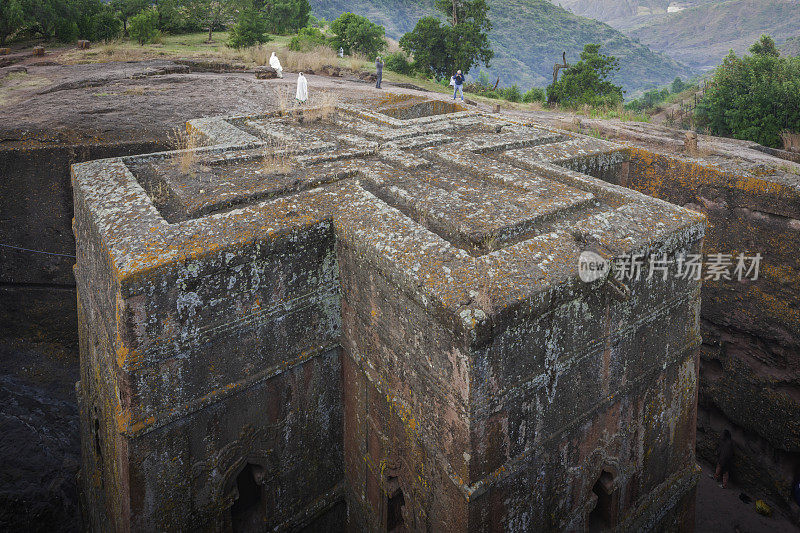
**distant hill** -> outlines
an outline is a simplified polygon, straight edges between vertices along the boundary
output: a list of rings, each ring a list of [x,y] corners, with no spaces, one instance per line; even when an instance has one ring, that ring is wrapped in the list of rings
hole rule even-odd
[[[792,56],[800,56],[800,36],[797,37],[789,38],[779,47],[780,50],[783,55]]]
[[[640,90],[663,85],[680,76],[685,79],[693,75],[695,71],[638,43],[606,24],[576,15],[546,0],[489,0],[491,18],[494,26],[490,38],[496,55],[488,71],[491,77],[499,77],[501,85],[519,84],[524,90],[532,86],[547,86],[552,80],[552,65],[561,58],[562,51],[566,51],[568,62],[575,62],[586,43],[602,43],[601,52],[619,57],[622,68],[615,81],[625,88],[629,96]],[[412,29],[420,17],[434,13],[433,0],[310,0],[313,12],[330,20],[347,11],[352,11],[386,27],[388,35],[395,38]]]
[[[720,3],[720,0],[601,0],[550,0],[579,15],[605,22],[617,29],[624,30],[643,25],[655,19],[663,18],[664,15],[707,4]]]
[[[761,34],[770,34],[779,45],[788,38],[797,36],[800,25],[800,2],[796,0],[729,0],[706,2],[679,12],[651,17],[644,25],[626,30],[627,34],[653,49],[695,68],[707,69],[717,66],[730,49],[740,55],[745,53]]]

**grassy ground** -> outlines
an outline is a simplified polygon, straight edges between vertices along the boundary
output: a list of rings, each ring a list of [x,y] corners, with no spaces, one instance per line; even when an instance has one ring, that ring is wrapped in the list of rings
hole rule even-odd
[[[214,58],[228,60],[238,60],[242,61],[248,58],[247,49],[237,50],[227,46],[228,32],[217,32],[213,34],[213,42],[207,42],[207,32],[173,35],[163,35],[158,43],[141,45],[129,39],[121,39],[97,44],[86,50],[75,49],[69,50],[60,56],[61,63],[90,63],[114,61],[127,61],[166,58],[188,57],[193,58]],[[287,36],[279,36],[264,46],[273,46],[277,48],[285,48],[291,38]]]
[[[214,32],[212,42],[207,42],[207,32],[190,34],[163,35],[158,43],[142,45],[127,39],[97,44],[86,50],[71,48],[61,53],[59,59],[62,63],[71,64],[181,58],[212,59],[243,63],[247,67],[266,65],[272,52],[276,52],[285,70],[292,72],[318,70],[326,64],[357,71],[375,72],[374,60],[361,56],[339,58],[333,50],[327,47],[319,47],[302,53],[287,49],[292,36],[273,36],[273,40],[262,45],[238,50],[227,46],[228,32]],[[384,70],[384,79],[389,82],[412,84],[426,90],[443,94],[451,94],[452,88],[440,84],[430,79],[408,76]],[[594,118],[615,118],[626,120],[648,121],[646,114],[636,114],[620,108],[607,109],[583,108],[575,112]],[[518,103],[500,99],[494,99],[467,93],[468,98],[487,105],[500,104],[507,109],[522,111],[532,111],[551,110],[538,103]],[[397,42],[390,42],[390,50],[397,50]],[[0,86],[0,100],[3,90]]]
[[[324,65],[331,65],[358,71],[375,72],[374,62],[365,57],[354,56],[339,58],[333,50],[323,47],[304,52],[295,52],[287,49],[292,36],[273,36],[273,40],[262,45],[238,50],[227,46],[228,32],[215,32],[211,43],[207,43],[207,32],[177,35],[163,35],[160,43],[141,45],[128,39],[96,44],[88,50],[70,49],[62,53],[58,58],[62,63],[75,64],[156,59],[191,58],[203,58],[242,62],[249,67],[265,65],[273,51],[277,53],[287,71],[318,69]],[[446,93],[450,90],[431,80],[407,76],[384,70],[384,79],[391,82],[413,84],[430,91]]]
[[[12,72],[3,77],[0,77],[0,107],[12,103],[15,99],[14,93],[30,89],[34,89],[45,86],[50,83],[49,79],[39,76],[31,76],[24,72]]]

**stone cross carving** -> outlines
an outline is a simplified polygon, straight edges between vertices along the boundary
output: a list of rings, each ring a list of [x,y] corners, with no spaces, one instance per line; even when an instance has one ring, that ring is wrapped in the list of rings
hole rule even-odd
[[[625,281],[626,298],[611,298],[605,277],[585,283],[578,278],[579,257],[589,244],[597,257],[697,252],[705,229],[701,216],[614,184],[624,179],[631,151],[622,145],[494,115],[470,112],[450,102],[394,94],[366,105],[194,120],[188,128],[208,145],[185,153],[164,153],[91,162],[73,167],[82,370],[79,394],[85,427],[99,427],[101,455],[84,445],[84,492],[109,517],[94,516],[89,521],[143,529],[224,526],[227,502],[209,501],[246,461],[270,470],[263,494],[280,494],[264,513],[271,527],[300,527],[346,498],[351,518],[376,530],[401,521],[410,529],[469,531],[506,527],[519,517],[528,529],[578,529],[592,508],[594,478],[614,464],[616,502],[635,502],[613,513],[621,528],[636,530],[655,513],[676,505],[695,483],[693,440],[699,282],[674,279],[661,283],[646,279]],[[644,451],[652,447],[664,474],[649,474]],[[260,436],[256,455],[242,437],[243,426]],[[389,460],[404,466],[386,474]],[[637,510],[644,493],[654,499]]]

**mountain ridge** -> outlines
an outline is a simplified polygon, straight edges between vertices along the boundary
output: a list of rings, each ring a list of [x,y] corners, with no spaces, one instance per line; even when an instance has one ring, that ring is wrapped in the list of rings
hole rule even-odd
[[[501,85],[507,86],[516,83],[523,88],[548,85],[552,80],[552,65],[561,59],[562,51],[566,51],[568,62],[575,63],[585,43],[602,43],[601,52],[619,57],[621,69],[614,81],[624,87],[629,96],[639,91],[669,83],[677,76],[688,78],[697,72],[664,55],[657,53],[638,43],[606,24],[576,15],[546,0],[488,0],[493,27],[490,38],[496,56],[487,72],[493,77],[499,77]],[[420,17],[435,14],[432,0],[401,1],[397,0],[309,0],[315,15],[331,19],[346,11],[352,11],[386,27],[388,36],[395,38],[412,29]],[[477,75],[480,69],[476,68],[471,74]]]
[[[574,13],[599,19],[618,29],[632,38],[693,68],[707,70],[718,65],[730,49],[741,56],[764,33],[771,35],[779,45],[789,38],[797,36],[800,28],[800,2],[796,0],[559,0],[565,7]],[[669,13],[670,8],[676,12]]]

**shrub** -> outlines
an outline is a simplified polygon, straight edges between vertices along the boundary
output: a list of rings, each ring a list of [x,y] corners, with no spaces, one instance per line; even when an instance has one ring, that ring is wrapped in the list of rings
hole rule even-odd
[[[677,94],[682,92],[687,89],[689,85],[682,81],[681,77],[676,77],[672,83],[669,91],[673,94]]]
[[[522,94],[516,84],[505,88],[504,88],[499,91],[501,98],[513,102],[518,102],[522,101]]]
[[[174,34],[191,32],[202,30],[197,25],[192,23],[189,19],[187,11],[184,7],[184,0],[158,0],[155,5],[159,13],[159,27],[160,31]]]
[[[697,107],[695,116],[699,125],[713,134],[754,141],[766,146],[777,147],[782,146],[781,131],[800,131],[800,58],[781,57],[775,53],[774,44],[769,37],[762,37],[751,49],[752,55],[739,58],[732,51],[715,72],[712,80]]]
[[[391,71],[406,75],[412,75],[414,70],[412,63],[403,52],[398,51],[396,52],[387,54],[384,59],[386,68]]]
[[[324,46],[319,46],[309,51],[303,52],[289,51],[285,52],[281,60],[284,71],[301,72],[312,70],[316,71],[327,65],[334,65],[337,61],[337,55],[330,47]]]
[[[599,54],[600,44],[586,44],[580,55],[580,60],[574,65],[568,68],[559,80],[549,86],[547,90],[548,101],[575,108],[585,105],[600,107],[614,107],[623,101],[623,92],[621,87],[615,85],[609,81],[610,76],[619,69],[619,62],[615,57]]]
[[[546,91],[542,88],[537,87],[533,87],[523,95],[523,102],[528,103],[538,102],[542,102],[542,103],[546,101]]]
[[[141,45],[156,42],[160,37],[160,33],[158,29],[158,13],[155,9],[149,8],[142,11],[130,19],[129,30],[129,35]]]
[[[122,30],[122,22],[116,16],[111,9],[104,9],[92,17],[92,23],[94,27],[94,36],[95,40],[109,41],[119,37]]]
[[[264,43],[272,40],[267,33],[267,24],[262,14],[258,11],[249,7],[241,12],[237,21],[230,33],[228,45],[234,48],[239,49]]]
[[[318,46],[325,45],[327,41],[325,34],[317,28],[313,27],[307,27],[301,29],[298,34],[291,39],[288,48],[293,51],[308,51]]]
[[[65,18],[57,18],[54,23],[54,34],[55,38],[62,42],[72,42],[78,37],[79,31],[78,26],[76,22]]]
[[[429,16],[419,19],[412,31],[403,35],[399,42],[401,48],[414,57],[416,69],[421,72],[429,72],[438,78],[449,78],[457,69],[466,74],[474,67],[482,63],[488,67],[494,53],[490,45],[488,35],[492,26],[488,16],[489,6],[485,0],[463,0],[456,2],[449,0],[435,0],[434,5],[445,23],[437,16]]]
[[[309,25],[311,7],[308,0],[271,0],[268,4],[269,8],[266,14],[267,29],[272,33],[284,35],[294,33]]]

